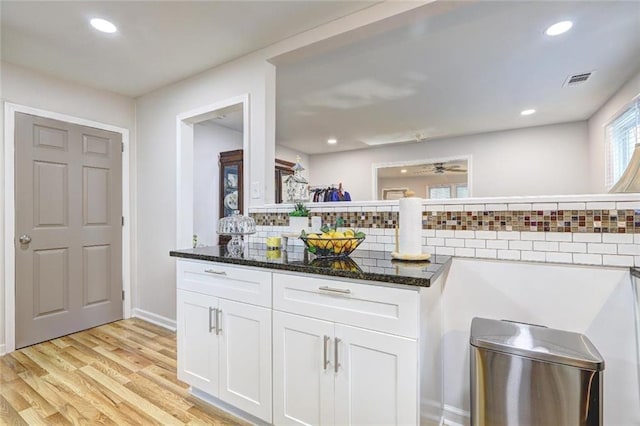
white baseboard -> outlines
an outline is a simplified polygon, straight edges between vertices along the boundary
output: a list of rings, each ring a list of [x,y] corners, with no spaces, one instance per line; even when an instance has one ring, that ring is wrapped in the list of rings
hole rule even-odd
[[[0,356],[5,355],[6,347],[6,345],[4,344],[0,344]]]
[[[146,311],[135,307],[132,311],[132,317],[139,318],[154,324],[170,330],[175,332],[177,328],[176,321],[157,314]]]
[[[266,426],[270,424],[267,422],[241,410],[212,396],[205,392],[191,386],[190,391],[191,395],[211,405],[234,416],[242,419],[253,425],[260,426]]]
[[[443,425],[452,426],[468,426],[470,423],[470,412],[450,405],[444,404],[444,412],[443,419],[444,417]]]

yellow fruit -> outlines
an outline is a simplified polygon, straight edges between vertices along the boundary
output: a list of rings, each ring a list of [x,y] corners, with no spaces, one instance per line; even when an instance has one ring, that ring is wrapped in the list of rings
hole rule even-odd
[[[348,237],[354,237],[355,233],[356,232],[352,229],[347,229],[344,233],[345,236]]]
[[[341,232],[335,232],[333,235],[334,238],[344,238],[345,236],[345,234]]]

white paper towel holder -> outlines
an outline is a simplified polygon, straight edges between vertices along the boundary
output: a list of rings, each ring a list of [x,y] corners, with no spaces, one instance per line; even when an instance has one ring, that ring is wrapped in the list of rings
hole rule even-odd
[[[427,253],[399,253],[399,243],[398,228],[396,225],[395,232],[395,246],[396,250],[391,253],[391,257],[396,260],[411,261],[424,261],[430,259],[431,254]],[[410,190],[405,192],[405,197],[412,197],[416,194]]]

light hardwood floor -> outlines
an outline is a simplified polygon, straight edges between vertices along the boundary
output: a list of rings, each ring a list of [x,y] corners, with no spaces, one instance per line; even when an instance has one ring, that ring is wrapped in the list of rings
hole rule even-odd
[[[105,325],[22,349],[0,357],[0,424],[32,425],[77,424],[142,425],[154,424],[169,425],[196,424],[221,425],[240,425],[245,423],[205,404],[190,396],[186,385],[176,379],[176,338],[175,333],[138,319],[129,319]]]

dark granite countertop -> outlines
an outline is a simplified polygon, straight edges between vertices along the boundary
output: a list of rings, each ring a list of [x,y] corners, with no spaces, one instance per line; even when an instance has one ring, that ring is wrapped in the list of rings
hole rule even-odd
[[[327,259],[316,258],[301,247],[289,247],[289,251],[268,251],[265,245],[256,244],[247,246],[242,257],[229,257],[225,246],[217,246],[171,251],[169,256],[181,258],[210,261],[237,265],[258,267],[276,270],[298,272],[320,275],[422,287],[429,287],[434,280],[449,266],[452,256],[432,256],[429,261],[417,262],[393,261],[389,252],[362,250],[357,250],[347,258]]]
[[[640,278],[640,268],[631,267],[631,275],[635,277]]]

